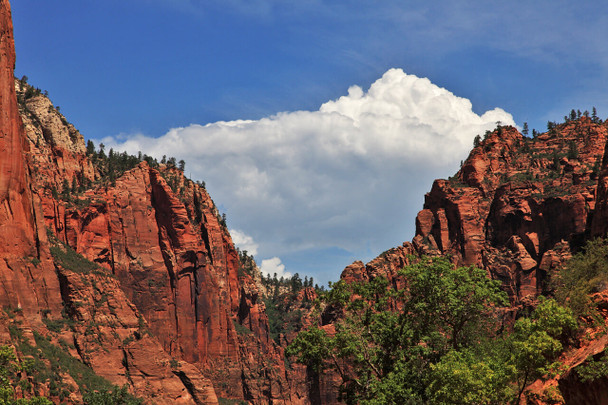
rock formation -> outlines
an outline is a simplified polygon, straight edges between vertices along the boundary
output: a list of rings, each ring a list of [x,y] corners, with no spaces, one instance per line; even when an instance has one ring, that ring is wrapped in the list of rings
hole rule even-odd
[[[0,6],[0,202],[0,281],[3,287],[0,293],[0,304],[4,307],[21,308],[33,319],[39,319],[38,312],[43,309],[60,310],[61,299],[57,294],[59,287],[45,242],[45,234],[37,196],[31,192],[28,169],[24,155],[28,150],[28,145],[25,141],[24,132],[17,105],[13,74],[15,57],[10,6],[7,1],[1,1]]]
[[[154,378],[162,388],[169,361],[179,362],[180,368],[173,371],[174,377],[179,377],[193,399],[216,392],[219,397],[250,400],[255,403],[299,403],[291,397],[297,394],[285,370],[282,351],[269,337],[267,318],[252,276],[241,271],[238,255],[226,227],[213,202],[202,185],[186,179],[181,171],[169,165],[152,166],[143,159],[128,156],[134,167],[115,177],[110,167],[115,152],[88,154],[82,136],[56,110],[44,95],[38,94],[27,96],[29,85],[16,81],[30,149],[28,156],[35,170],[32,188],[40,195],[43,223],[59,244],[67,246],[99,266],[108,277],[119,281],[112,285],[112,295],[124,296],[133,313],[117,316],[113,324],[127,324],[127,332],[115,331],[118,336],[112,344],[126,353],[109,365],[109,355],[98,365],[92,355],[89,364],[100,374],[118,384],[128,383],[141,395],[158,397],[160,390],[137,389],[153,385],[146,377],[138,384],[130,370],[139,369],[142,376],[150,373],[144,370],[146,353],[157,350],[163,353],[165,368],[153,368],[162,374]],[[133,319],[143,323],[152,338],[141,339],[141,332],[135,333]],[[159,342],[163,349],[151,349],[150,344],[128,353],[133,344],[141,345],[141,341]],[[59,278],[68,282],[72,291],[80,292],[86,285],[72,286],[72,277]],[[127,338],[140,335],[129,345],[120,344]],[[121,361],[126,364],[129,371],[117,369]],[[108,350],[106,344],[96,346],[96,350]],[[88,308],[94,302],[88,302],[77,307]],[[206,377],[186,374],[186,369]],[[111,377],[129,374],[131,379]],[[103,328],[94,334],[103,335]],[[70,302],[64,295],[64,305]]]
[[[601,184],[606,175],[600,173],[607,133],[606,124],[595,123],[587,116],[554,127],[548,132],[531,139],[523,137],[514,127],[502,127],[489,134],[474,148],[458,173],[448,180],[436,180],[431,190],[425,197],[424,209],[416,217],[416,234],[413,243],[418,252],[430,254],[449,254],[460,264],[473,264],[487,269],[493,278],[501,280],[514,305],[532,299],[550,289],[548,282],[555,269],[592,234],[599,234],[601,226],[592,223],[604,222],[594,218],[599,178]]]
[[[540,294],[552,294],[551,279],[559,268],[590,238],[607,235],[608,231],[608,162],[607,154],[608,126],[597,119],[584,116],[551,126],[550,131],[531,138],[525,137],[513,127],[500,127],[481,138],[456,175],[446,180],[436,180],[425,197],[424,207],[416,216],[416,234],[412,242],[385,252],[367,264],[356,262],[344,269],[340,278],[347,282],[364,282],[379,276],[387,277],[395,289],[403,288],[406,283],[395,274],[417,255],[448,255],[456,265],[474,265],[488,270],[488,276],[501,281],[503,288],[508,294],[513,308],[532,305]],[[578,404],[605,404],[607,381],[605,377],[589,381],[581,379],[578,369],[592,358],[596,360],[605,356],[608,341],[603,328],[589,327],[584,338],[572,343],[560,359],[566,371],[560,377],[536,382],[528,388],[529,396],[528,403],[545,404],[552,395],[557,403]],[[319,323],[328,326],[341,314],[333,313],[331,308],[326,308]],[[608,319],[605,291],[593,297],[599,303],[604,318]]]
[[[283,349],[295,336],[295,331],[278,336],[279,345],[272,339],[258,271],[245,271],[223,220],[203,185],[188,179],[173,164],[158,164],[152,159],[87,148],[83,137],[40,91],[13,77],[15,56],[9,1],[0,0],[0,287],[0,343],[13,345],[23,359],[25,348],[41,344],[41,337],[58,346],[113,384],[127,386],[130,392],[153,403],[214,404],[223,398],[259,404],[334,403],[337,399],[337,377],[320,378],[299,365],[285,366]],[[499,127],[479,141],[454,178],[435,181],[416,220],[416,235],[412,241],[389,250],[367,264],[355,262],[341,273],[346,282],[366,281],[383,274],[397,289],[405,283],[396,274],[416,255],[449,255],[456,264],[481,266],[493,278],[501,281],[514,306],[525,305],[551,290],[550,279],[558,267],[589,238],[608,233],[608,126],[583,116],[552,127],[548,132],[529,139],[511,127]],[[83,383],[63,368],[60,374],[68,393],[58,392],[49,381],[36,385],[37,393],[75,403],[82,402]],[[584,393],[574,372],[555,382],[573,402],[605,401],[600,387],[590,386]],[[301,326],[315,322],[309,304],[317,297],[313,289],[302,289],[287,307],[303,312]],[[573,370],[589,356],[600,356],[608,341],[600,336],[567,363]],[[318,323],[330,333],[338,313],[325,309]]]
[[[239,257],[223,221],[204,187],[185,178],[176,167],[152,165],[141,158],[119,155],[132,167],[114,171],[113,151],[89,151],[82,136],[39,90],[13,77],[15,55],[9,2],[0,2],[0,211],[0,303],[9,315],[0,317],[1,342],[15,345],[18,354],[41,336],[53,344],[73,342],[69,353],[115,385],[127,385],[132,393],[157,403],[216,404],[219,397],[262,403],[305,403],[283,362],[283,352],[269,336],[267,316],[253,276],[240,270]],[[71,401],[80,402],[83,394],[79,381],[64,374]],[[40,383],[34,387],[37,393],[57,397],[56,389]]]

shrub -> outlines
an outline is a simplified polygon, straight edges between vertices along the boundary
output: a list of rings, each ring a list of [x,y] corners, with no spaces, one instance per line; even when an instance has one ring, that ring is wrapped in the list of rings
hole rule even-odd
[[[556,292],[556,299],[561,303],[570,307],[577,316],[592,316],[596,314],[596,309],[589,295],[595,292],[602,291],[608,287],[608,240],[599,238],[588,242],[583,249],[572,257],[558,275],[557,280],[555,280]]]

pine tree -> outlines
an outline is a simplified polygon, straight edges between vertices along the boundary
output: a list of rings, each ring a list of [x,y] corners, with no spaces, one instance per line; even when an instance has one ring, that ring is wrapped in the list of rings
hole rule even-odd
[[[474,139],[474,147],[478,147],[480,145],[481,141],[481,137],[480,135],[476,135]]]
[[[592,116],[591,116],[593,124],[594,123],[598,123],[598,119],[596,107],[594,106],[592,109]]]

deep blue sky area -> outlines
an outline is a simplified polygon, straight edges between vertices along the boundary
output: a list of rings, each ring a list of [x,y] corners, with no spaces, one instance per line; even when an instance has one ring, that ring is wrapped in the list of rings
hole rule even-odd
[[[281,112],[318,110],[322,104],[346,95],[350,86],[358,85],[365,91],[392,67],[428,80],[436,85],[470,101],[477,115],[497,107],[511,114],[515,123],[544,131],[548,120],[560,121],[572,108],[584,110],[596,107],[601,118],[608,116],[608,6],[605,2],[527,1],[500,2],[472,1],[458,2],[438,1],[425,5],[418,1],[240,0],[66,0],[58,1],[12,0],[12,7],[17,55],[16,76],[28,75],[30,83],[48,91],[52,100],[87,139],[101,140],[108,137],[123,142],[139,135],[158,139],[174,128],[219,121],[258,120]],[[359,248],[333,240],[296,246],[289,245],[290,236],[273,229],[251,229],[243,217],[250,215],[233,207],[210,176],[209,188],[216,202],[225,208],[234,226],[254,238],[260,249],[259,260],[281,255],[287,271],[314,274],[320,280],[336,279],[339,272],[354,256],[366,260],[412,236],[414,218],[395,221],[402,228],[386,229],[387,237],[363,236]],[[379,208],[371,203],[356,210],[366,217]],[[411,212],[421,208],[421,196],[413,198]],[[270,198],[288,200],[278,188]],[[430,190],[430,181],[426,179],[419,189]],[[333,214],[331,221],[338,223],[345,219]],[[432,172],[445,177],[454,173]],[[206,177],[204,170],[194,175]],[[403,221],[412,224],[403,229]]]

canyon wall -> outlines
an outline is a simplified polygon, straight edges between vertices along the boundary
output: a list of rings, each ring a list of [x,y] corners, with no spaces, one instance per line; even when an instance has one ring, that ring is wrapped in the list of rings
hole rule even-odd
[[[0,203],[0,303],[8,315],[0,315],[0,338],[20,351],[20,345],[36,345],[34,337],[42,336],[54,344],[69,342],[69,353],[115,385],[127,385],[130,392],[154,403],[213,404],[222,398],[260,403],[306,403],[306,392],[300,394],[289,370],[285,369],[282,349],[270,338],[264,305],[254,279],[240,268],[239,256],[218,210],[202,185],[189,180],[176,168],[129,156],[130,167],[114,172],[113,151],[91,153],[78,130],[59,112],[41,91],[13,77],[15,56],[9,1],[0,1]],[[83,395],[73,381],[69,384],[70,400],[78,403]],[[37,385],[38,393],[57,399],[48,384]]]

